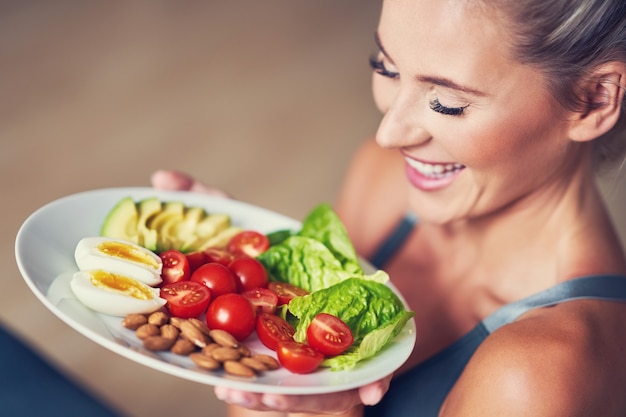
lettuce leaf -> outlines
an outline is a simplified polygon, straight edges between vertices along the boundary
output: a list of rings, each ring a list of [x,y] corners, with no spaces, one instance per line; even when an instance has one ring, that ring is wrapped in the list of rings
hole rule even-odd
[[[324,244],[341,264],[343,270],[350,273],[359,274],[363,273],[357,254],[350,240],[344,225],[330,205],[326,203],[322,203],[314,208],[303,221],[302,227],[298,235],[314,239]]]
[[[407,321],[413,317],[413,312],[407,311],[398,296],[385,284],[389,279],[386,272],[379,270],[369,276],[364,273],[354,248],[340,219],[328,204],[323,203],[314,208],[304,220],[301,230],[295,232],[282,230],[272,234],[272,245],[268,250],[257,257],[264,265],[272,281],[287,282],[309,291],[309,295],[295,298],[279,312],[296,328],[294,340],[306,343],[306,330],[315,316],[322,312],[337,316],[351,328],[355,341],[345,354],[325,359],[323,365],[335,370],[352,369],[358,362],[373,356],[386,346],[403,328]]]
[[[306,330],[313,319],[318,314],[324,312],[338,317],[350,327],[355,340],[348,352],[326,360],[325,364],[335,370],[348,369],[354,367],[358,361],[371,357],[381,350],[388,342],[400,332],[406,322],[413,316],[413,312],[407,312],[402,302],[390,288],[379,282],[357,278],[349,278],[332,286],[292,300],[288,307],[290,313],[298,319],[294,340],[301,342],[306,342]]]
[[[271,280],[286,282],[297,286],[310,292],[314,292],[331,286],[346,279],[356,277],[383,282],[388,281],[388,276],[383,270],[371,275],[363,275],[363,272],[346,271],[340,261],[336,258],[328,247],[319,241],[312,238],[301,236],[290,236],[280,244],[272,247],[262,254],[258,258],[264,265],[270,276]]]

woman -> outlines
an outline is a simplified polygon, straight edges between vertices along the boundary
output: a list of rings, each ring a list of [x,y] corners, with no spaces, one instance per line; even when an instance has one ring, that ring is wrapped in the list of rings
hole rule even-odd
[[[608,135],[620,121],[626,78],[626,4],[621,0],[534,0],[470,1],[384,0],[376,39],[381,52],[372,60],[374,97],[384,116],[374,142],[366,142],[355,157],[336,207],[359,253],[369,259],[408,211],[420,219],[398,251],[383,266],[414,310],[418,337],[414,353],[394,379],[379,407],[365,410],[377,416],[587,416],[620,417],[626,415],[626,330],[626,259],[594,181],[597,150],[606,149]],[[308,397],[251,394],[217,387],[217,396],[229,402],[260,410],[327,412],[363,415],[365,404],[377,403],[387,388],[389,378],[352,392]],[[155,186],[168,188],[182,177],[163,171],[154,177]],[[231,415],[249,415],[239,407]]]

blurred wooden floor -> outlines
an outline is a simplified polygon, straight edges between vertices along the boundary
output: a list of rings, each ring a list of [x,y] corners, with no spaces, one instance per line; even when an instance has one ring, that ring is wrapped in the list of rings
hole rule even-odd
[[[2,202],[0,259],[5,267],[0,302],[0,320],[35,345],[41,352],[129,416],[167,416],[223,415],[223,406],[215,400],[211,388],[169,376],[137,365],[90,342],[49,313],[28,290],[15,267],[13,244],[18,228],[28,215],[42,205],[64,195],[95,188],[119,186],[148,186],[150,173],[159,168],[176,168],[188,171],[204,181],[222,187],[241,199],[300,219],[315,203],[333,200],[351,153],[359,142],[373,133],[380,118],[370,97],[367,58],[374,51],[373,38],[380,2],[320,0],[306,2],[283,0],[216,2],[185,1],[83,2],[68,0],[0,1],[0,198]],[[626,236],[626,222],[621,213],[626,205],[626,168],[616,180],[608,179],[605,188],[622,235]]]

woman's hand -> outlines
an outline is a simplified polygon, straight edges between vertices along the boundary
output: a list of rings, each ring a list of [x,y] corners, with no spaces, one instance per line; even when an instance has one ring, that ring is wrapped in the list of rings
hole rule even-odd
[[[200,182],[199,182],[187,174],[179,171],[169,170],[161,170],[154,172],[151,178],[152,186],[157,189],[180,191],[192,191],[212,195],[230,198],[228,194],[220,189],[209,187]]]
[[[215,387],[215,393],[218,399],[250,409],[262,411],[280,411],[284,412],[340,414],[349,416],[360,415],[360,405],[373,405],[379,402],[387,391],[391,380],[391,375],[380,380],[354,390],[328,394],[312,395],[295,395],[263,394],[241,391],[224,387]],[[351,414],[351,412],[358,412],[358,414]]]

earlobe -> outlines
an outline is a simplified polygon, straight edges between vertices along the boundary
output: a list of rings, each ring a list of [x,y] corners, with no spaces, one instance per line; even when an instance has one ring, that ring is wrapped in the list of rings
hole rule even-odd
[[[626,79],[626,66],[621,63],[607,63],[597,70],[583,88],[588,106],[586,112],[580,114],[578,119],[573,121],[570,131],[570,139],[580,142],[589,141],[597,138],[612,129],[619,119],[622,109],[624,94]]]

